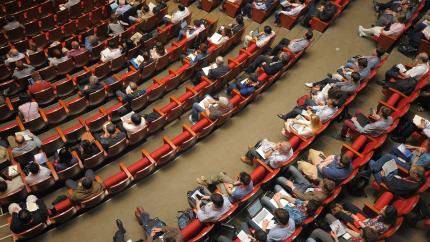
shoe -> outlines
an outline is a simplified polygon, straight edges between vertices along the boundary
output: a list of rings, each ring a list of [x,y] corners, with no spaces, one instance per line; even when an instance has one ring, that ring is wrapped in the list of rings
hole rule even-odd
[[[197,123],[192,120],[192,115],[189,115],[189,120],[192,125],[195,125],[193,124]]]
[[[240,157],[241,161],[249,165],[252,165],[253,163],[251,160],[244,156]]]
[[[312,88],[313,87],[313,83],[307,82],[309,83],[305,83],[304,85],[309,88]]]
[[[118,230],[124,233],[126,233],[126,231],[121,220],[120,219],[116,219],[116,223]]]
[[[281,114],[277,114],[277,118],[278,117],[283,120],[286,120],[285,116]]]

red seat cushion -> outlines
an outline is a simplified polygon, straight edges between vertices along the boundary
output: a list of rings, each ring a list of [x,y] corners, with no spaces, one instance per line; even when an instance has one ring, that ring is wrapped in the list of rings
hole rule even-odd
[[[54,206],[56,211],[58,212],[56,213],[60,213],[65,211],[71,207],[73,206],[72,201],[69,199],[65,199],[67,200],[64,200],[58,203]]]
[[[374,207],[378,210],[382,210],[382,208],[383,208],[391,202],[394,197],[394,195],[390,192],[384,192],[377,200],[374,204]]]
[[[177,69],[177,73],[181,73],[185,71],[186,70],[191,67],[191,65],[187,63],[185,64],[179,68]]]
[[[175,137],[175,138],[172,139],[172,143],[176,145],[177,146],[181,145],[183,142],[191,138],[192,137],[190,133],[186,131],[183,132]]]
[[[128,178],[124,171],[122,171],[116,174],[111,176],[105,180],[104,181],[105,186],[109,188],[110,187],[117,184],[122,181],[127,179]]]
[[[297,149],[297,148],[301,142],[301,140],[298,136],[294,136],[290,138],[289,141],[293,150]]]
[[[262,180],[265,176],[267,172],[267,170],[262,166],[257,166],[250,175],[253,182],[254,186],[261,182]]]
[[[199,133],[202,129],[210,124],[209,120],[208,120],[205,118],[200,120],[190,128],[194,131],[194,132]]]
[[[179,105],[175,102],[171,102],[169,103],[163,107],[160,111],[166,114],[167,113],[168,113],[174,108],[178,106]]]
[[[135,174],[140,170],[141,170],[150,164],[149,160],[146,158],[144,158],[142,159],[127,167],[127,168],[133,176]]]
[[[177,99],[182,103],[188,99],[189,98],[193,96],[194,94],[190,91],[188,91],[186,92]]]
[[[208,85],[208,82],[204,81],[201,81],[199,84],[194,87],[194,90],[198,92],[203,89]]]
[[[146,90],[147,90],[147,93],[149,93],[153,90],[159,87],[160,85],[157,83],[153,83],[153,84],[149,86]]]
[[[153,159],[156,160],[160,158],[162,156],[166,154],[170,151],[171,151],[171,147],[167,144],[165,144],[163,145],[154,151],[150,154]]]
[[[184,241],[188,240],[193,237],[201,231],[204,226],[205,225],[198,220],[199,219],[195,219],[183,229],[181,231]]]
[[[91,122],[96,120],[104,116],[104,114],[100,114],[102,113],[98,114],[97,114],[89,118],[85,121],[87,125],[88,124],[91,123]]]
[[[236,95],[230,99],[230,103],[234,106],[236,106],[240,103],[241,99],[240,95]]]
[[[175,77],[175,74],[172,73],[160,80],[162,83],[165,83],[171,79]]]

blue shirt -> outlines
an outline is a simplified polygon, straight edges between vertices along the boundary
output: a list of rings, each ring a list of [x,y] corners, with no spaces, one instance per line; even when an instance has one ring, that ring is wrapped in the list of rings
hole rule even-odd
[[[336,156],[336,157],[330,164],[326,166],[321,169],[318,169],[319,176],[322,178],[327,178],[335,181],[336,182],[340,182],[347,178],[352,172],[352,167],[351,163],[348,167],[342,167],[337,164],[340,159],[340,156]]]
[[[426,152],[420,156],[415,164],[415,165],[424,167],[426,170],[430,168],[430,153]],[[414,154],[412,158],[413,161],[416,157],[416,154]]]
[[[237,186],[233,188],[233,191],[231,195],[231,199],[233,202],[241,199],[250,193],[253,189],[253,182],[251,181],[246,188],[244,188],[241,186]]]
[[[304,201],[300,200],[301,199],[296,199],[294,205],[296,206],[292,207],[291,207],[287,205],[283,208],[285,209],[289,212],[289,216],[294,220],[295,224],[301,224],[307,217],[305,210]]]
[[[267,242],[275,242],[282,241],[287,239],[294,233],[295,229],[295,225],[294,221],[290,216],[288,224],[286,227],[280,226],[282,225],[277,225],[271,229],[267,235]]]

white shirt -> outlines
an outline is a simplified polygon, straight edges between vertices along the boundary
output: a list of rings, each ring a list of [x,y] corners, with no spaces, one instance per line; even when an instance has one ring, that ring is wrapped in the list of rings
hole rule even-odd
[[[33,174],[31,173],[27,176],[25,177],[25,181],[29,184],[33,184],[41,181],[46,179],[47,178],[51,175],[51,171],[47,168],[42,166],[39,166],[39,171],[37,174]]]
[[[337,107],[334,108],[327,105],[322,105],[324,106],[313,106],[310,108],[314,111],[315,115],[319,116],[322,123],[323,123],[329,120],[334,114],[337,110]]]
[[[288,11],[281,11],[282,14],[290,16],[295,16],[299,14],[305,7],[305,5],[303,4],[298,4],[294,3],[289,5],[289,6],[293,7]]]
[[[424,63],[422,64],[418,64],[415,66],[406,71],[405,74],[411,77],[413,77],[418,80],[427,72],[429,68],[429,64],[428,63]]]
[[[383,30],[382,33],[385,35],[391,36],[395,36],[401,33],[405,27],[406,26],[402,23],[393,23],[390,27],[388,31]]]
[[[197,29],[196,27],[192,32],[189,30],[187,30],[186,35],[186,36],[188,39],[192,38],[196,36],[205,29],[205,26],[204,25],[200,25]]]
[[[272,30],[271,34],[267,35],[268,34],[264,34],[258,37],[257,38],[256,45],[259,47],[261,47],[268,43],[272,38],[273,37],[275,36],[275,32],[273,31]]]
[[[110,48],[106,48],[100,53],[101,55],[101,61],[103,62],[107,62],[111,60],[119,57],[120,55],[121,57],[121,50],[118,48],[113,49],[111,50]]]
[[[172,15],[171,22],[173,23],[177,23],[181,21],[186,18],[189,14],[189,11],[187,7],[186,6],[184,11],[179,11],[179,10],[173,13]]]
[[[426,121],[426,123],[423,130],[424,135],[426,135],[429,139],[430,137],[430,122]]]
[[[141,121],[142,122],[138,125],[136,125],[133,123],[123,122],[123,126],[125,130],[126,130],[128,135],[130,135],[138,131],[139,131],[145,127],[146,125],[145,119],[142,116]]]

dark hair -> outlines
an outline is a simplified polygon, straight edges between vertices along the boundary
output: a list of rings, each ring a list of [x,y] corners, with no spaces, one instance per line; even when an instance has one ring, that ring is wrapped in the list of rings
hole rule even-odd
[[[62,54],[60,50],[56,48],[52,50],[52,56],[56,58],[61,58],[62,56]]]
[[[207,53],[208,47],[206,43],[202,43],[200,44],[198,49],[203,53]]]
[[[108,132],[110,134],[114,134],[116,130],[116,126],[114,124],[110,123],[106,126],[107,133]]]
[[[178,8],[180,11],[184,11],[185,10],[185,6],[181,4],[180,5],[179,3]]]
[[[109,41],[108,43],[108,47],[111,48],[115,48],[116,46],[115,42],[113,41]]]
[[[368,62],[366,58],[359,58],[357,61],[358,65],[361,67],[366,68],[368,64]]]
[[[380,112],[381,110],[381,116],[385,119],[389,117],[392,113],[392,110],[384,106],[382,106]]]
[[[32,101],[30,97],[27,93],[21,93],[20,92],[19,97],[20,102],[25,103],[30,102]]]
[[[29,164],[29,169],[30,173],[35,174],[37,174],[39,172],[39,168],[40,169],[38,164],[34,162],[33,162]]]
[[[139,114],[135,113],[131,116],[131,121],[136,125],[142,124],[141,123],[141,116]]]
[[[382,216],[382,222],[391,226],[393,226],[394,225],[397,218],[398,213],[397,212],[396,208],[395,208],[391,205],[387,205],[385,209],[384,214]]]
[[[86,177],[84,177],[81,182],[83,188],[88,189],[90,189],[92,186],[93,182],[90,178]]]
[[[84,140],[81,142],[81,146],[83,150],[83,153],[91,153],[92,149],[92,145],[90,141],[86,140]]]
[[[158,54],[163,55],[166,53],[164,46],[161,42],[156,42],[156,43],[155,47]]]
[[[374,242],[378,241],[379,237],[379,233],[373,229],[369,227],[365,227],[362,229],[363,233],[362,238],[363,238],[365,242]]]
[[[336,183],[332,180],[327,178],[323,178],[322,183],[323,181],[323,186],[326,191],[331,192],[335,189],[336,185]]]
[[[340,159],[340,163],[344,166],[342,167],[347,167],[351,164],[352,158],[352,157],[346,154],[343,154]]]
[[[289,213],[286,209],[280,208],[278,208],[274,210],[274,216],[277,221],[282,225],[287,225],[289,223],[290,215],[289,217]]]
[[[305,37],[307,40],[311,40],[313,38],[313,34],[312,30],[310,30],[305,33]]]
[[[219,208],[223,206],[224,200],[223,196],[218,193],[212,193],[210,196],[210,200],[212,201],[215,206]]]
[[[242,25],[244,24],[244,21],[242,16],[240,15],[238,15],[238,17],[237,15],[235,19],[237,24]]]
[[[199,19],[195,19],[193,22],[193,24],[197,27],[199,27],[201,25],[201,21]]]
[[[351,74],[351,78],[353,82],[357,82],[360,81],[361,77],[359,73],[357,72],[352,72]]]
[[[251,180],[252,181],[250,176],[249,174],[245,172],[241,172],[239,176],[239,179],[242,184],[246,185],[246,186],[250,184]]]
[[[272,32],[272,28],[269,26],[265,26],[264,28],[264,32],[267,34],[271,34]]]
[[[267,240],[267,234],[262,230],[260,229],[256,231],[254,235],[256,240],[260,242],[266,242]]]
[[[72,158],[72,153],[67,149],[63,147],[63,148],[60,149],[59,154],[59,162],[63,163],[67,163],[71,161],[69,160],[72,160],[73,156]]]
[[[0,192],[2,192],[2,193],[6,191],[7,189],[7,184],[4,180],[0,180]]]
[[[380,48],[377,48],[376,50],[376,54],[378,57],[382,57],[385,53],[385,50]]]
[[[149,6],[146,4],[145,3],[142,7],[142,10],[145,12],[149,12],[150,10]]]
[[[23,209],[19,211],[18,215],[19,219],[23,224],[27,224],[31,222],[32,218],[32,216],[30,212],[26,209]]]
[[[319,201],[312,199],[308,201],[307,208],[307,214],[309,215],[313,215],[317,209],[318,209],[321,203]]]
[[[15,16],[9,15],[6,16],[6,21],[8,22],[12,22],[17,20],[16,19]]]

